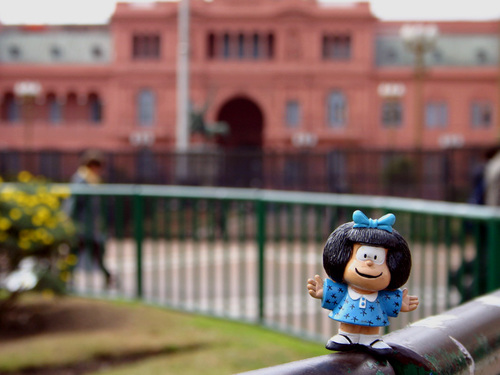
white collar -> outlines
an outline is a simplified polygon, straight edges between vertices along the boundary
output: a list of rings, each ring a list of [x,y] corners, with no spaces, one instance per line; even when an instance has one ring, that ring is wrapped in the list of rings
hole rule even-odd
[[[368,301],[373,302],[376,300],[378,296],[378,292],[376,292],[369,294],[361,294],[357,292],[350,286],[348,286],[348,292],[351,299],[356,300],[360,299],[361,297],[365,297]]]

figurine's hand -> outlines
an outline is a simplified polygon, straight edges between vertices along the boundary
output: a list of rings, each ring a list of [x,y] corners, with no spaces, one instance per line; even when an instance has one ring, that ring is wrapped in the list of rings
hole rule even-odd
[[[408,295],[408,290],[404,288],[403,293],[402,307],[401,310],[403,312],[409,312],[414,310],[418,307],[419,301],[418,297],[416,296],[412,296]]]
[[[322,299],[323,297],[323,282],[322,278],[318,275],[315,275],[314,279],[309,279],[307,284],[307,288],[311,296],[318,299]]]

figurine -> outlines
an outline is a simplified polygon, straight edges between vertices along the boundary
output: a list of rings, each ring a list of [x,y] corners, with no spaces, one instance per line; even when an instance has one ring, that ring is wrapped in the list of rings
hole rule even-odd
[[[318,275],[308,281],[307,289],[312,297],[322,300],[322,307],[331,311],[328,317],[340,322],[338,333],[327,342],[326,348],[330,350],[344,351],[353,350],[360,345],[372,352],[381,355],[391,354],[393,349],[381,339],[380,328],[389,325],[389,317],[396,317],[400,311],[407,312],[415,310],[419,303],[418,297],[408,295],[408,289],[397,289],[405,284],[409,277],[411,268],[411,254],[406,240],[392,227],[396,219],[395,215],[387,214],[377,220],[371,219],[358,210],[353,213],[353,221],[340,226],[331,233],[324,247],[323,258],[324,269],[329,277],[325,281]]]

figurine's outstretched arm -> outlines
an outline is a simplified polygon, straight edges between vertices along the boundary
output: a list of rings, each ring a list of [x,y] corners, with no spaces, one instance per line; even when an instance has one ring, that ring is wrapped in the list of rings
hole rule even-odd
[[[309,279],[307,284],[307,288],[311,296],[318,299],[322,299],[323,297],[323,280],[319,275],[315,275],[314,279]]]
[[[418,297],[416,296],[412,296],[408,295],[408,290],[404,288],[403,293],[403,298],[401,310],[403,312],[409,312],[414,310],[418,307],[419,301]]]

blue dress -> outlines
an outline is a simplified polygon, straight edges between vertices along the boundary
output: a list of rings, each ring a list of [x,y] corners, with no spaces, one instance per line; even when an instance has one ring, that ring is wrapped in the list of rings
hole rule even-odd
[[[367,295],[358,294],[344,283],[336,283],[329,279],[325,279],[323,292],[322,307],[331,311],[329,315],[330,318],[340,322],[356,325],[380,327],[389,325],[389,321],[388,317],[395,317],[399,314],[402,304],[402,292],[400,289],[392,291],[382,291]]]

